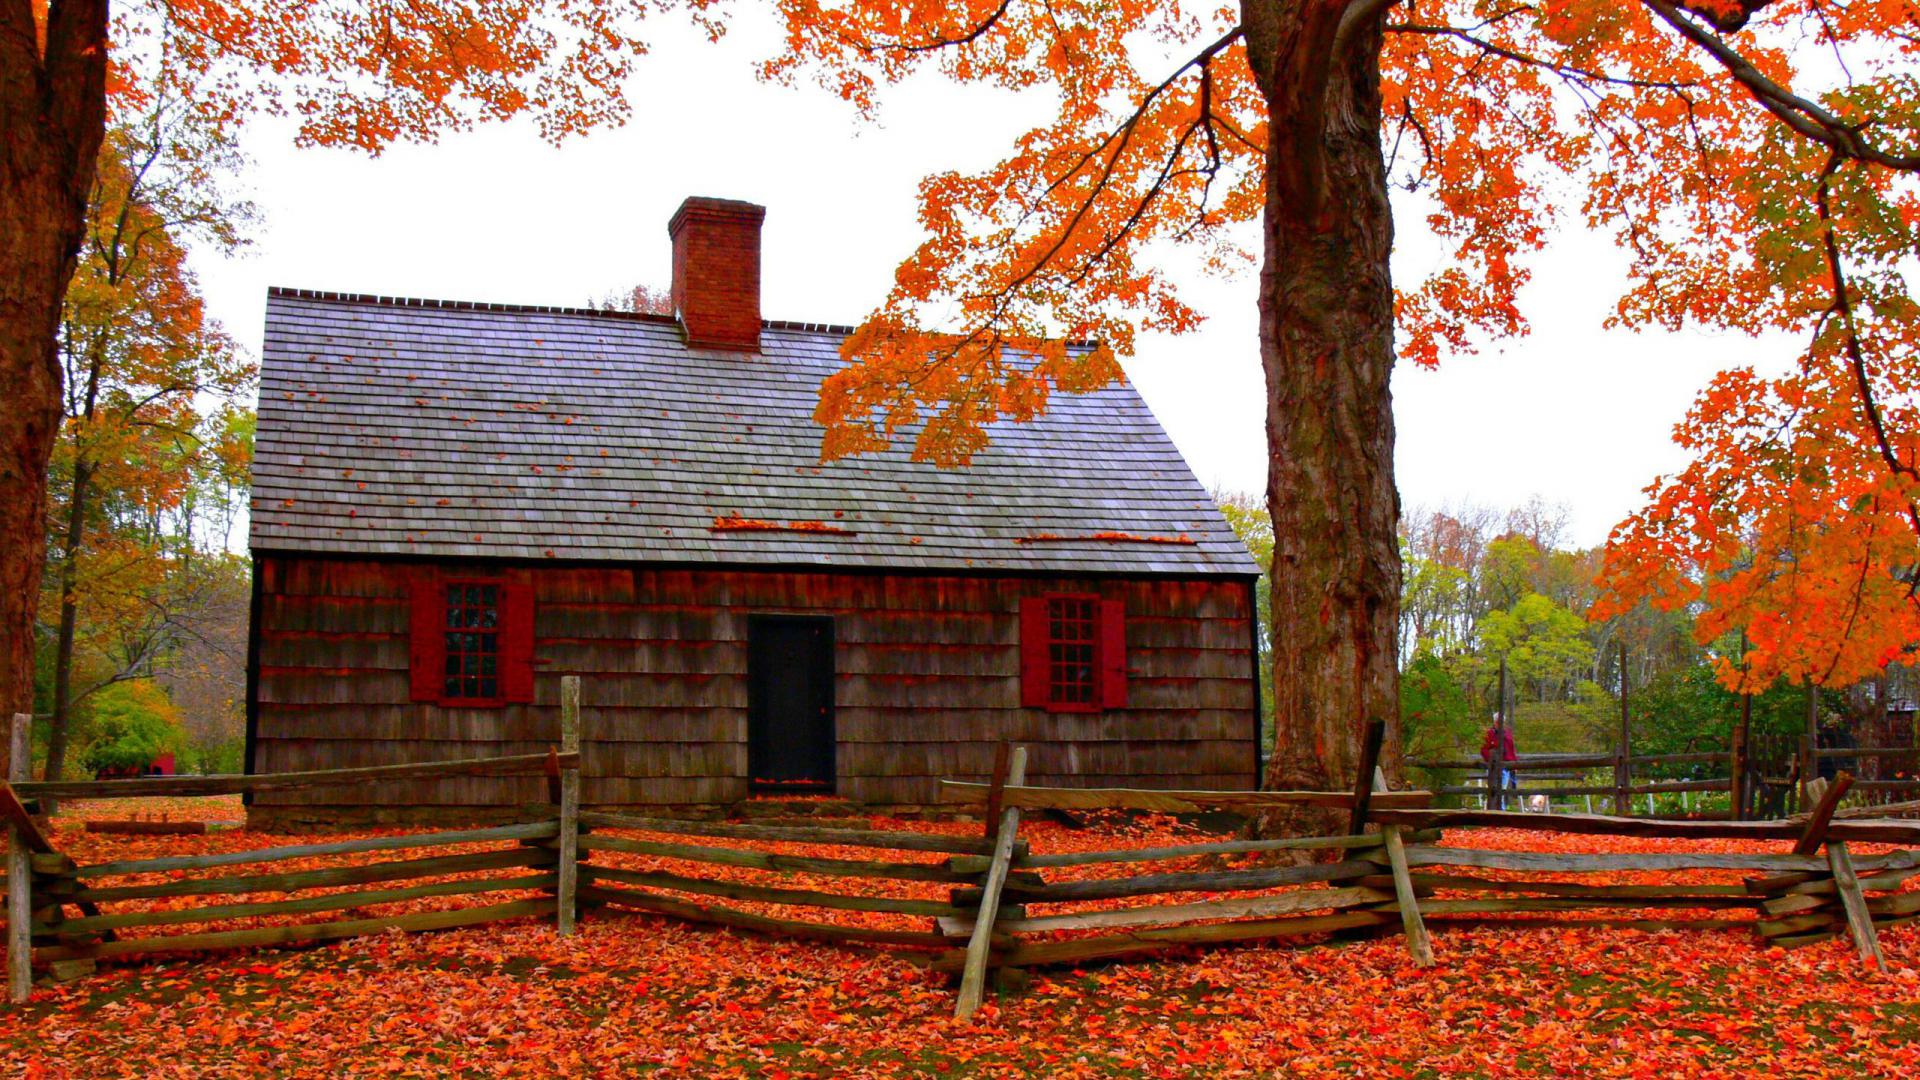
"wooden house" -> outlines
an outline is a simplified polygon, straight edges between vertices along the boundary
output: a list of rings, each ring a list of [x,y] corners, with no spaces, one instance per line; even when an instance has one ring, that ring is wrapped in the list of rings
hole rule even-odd
[[[985,778],[1002,739],[1028,744],[1036,783],[1236,789],[1257,786],[1256,566],[1132,387],[1056,397],[1042,421],[1002,425],[969,469],[937,469],[896,450],[822,464],[812,412],[848,327],[762,320],[759,309],[759,206],[690,198],[672,219],[674,317],[276,290],[268,296],[250,542],[255,572],[247,709],[249,769],[285,771],[539,752],[557,742],[559,676],[583,677],[584,802],[602,806],[722,806],[764,791],[826,792],[877,807],[934,805],[940,778]],[[256,823],[508,815],[545,796],[542,783],[491,778],[259,794],[250,810]]]

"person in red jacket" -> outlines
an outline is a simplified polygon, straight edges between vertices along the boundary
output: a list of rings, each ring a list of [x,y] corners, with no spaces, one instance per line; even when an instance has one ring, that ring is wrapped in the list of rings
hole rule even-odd
[[[1500,714],[1496,712],[1492,723],[1484,734],[1479,756],[1482,761],[1491,765],[1496,759],[1502,763],[1498,773],[1498,786],[1503,789],[1514,787],[1514,772],[1503,764],[1517,760],[1512,732],[1504,724]]]

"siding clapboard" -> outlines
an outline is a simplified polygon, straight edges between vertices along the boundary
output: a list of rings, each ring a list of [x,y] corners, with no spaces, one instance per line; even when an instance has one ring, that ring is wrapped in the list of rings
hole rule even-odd
[[[985,779],[999,740],[1030,746],[1029,776],[1038,784],[1246,788],[1254,782],[1256,708],[1245,582],[1238,579],[1017,578],[741,571],[446,564],[447,573],[496,575],[531,585],[535,596],[535,701],[497,708],[450,708],[409,702],[407,567],[398,563],[261,554],[254,763],[256,771],[314,769],[543,751],[558,741],[558,677],[582,676],[583,801],[606,806],[731,802],[748,796],[746,638],[749,615],[765,611],[834,616],[838,794],[875,805],[936,803],[939,779]],[[1051,591],[1091,592],[1125,604],[1129,708],[1097,714],[1051,714],[1019,707],[1018,609],[1021,598]],[[471,779],[259,794],[260,807],[508,807],[545,800],[544,780]]]

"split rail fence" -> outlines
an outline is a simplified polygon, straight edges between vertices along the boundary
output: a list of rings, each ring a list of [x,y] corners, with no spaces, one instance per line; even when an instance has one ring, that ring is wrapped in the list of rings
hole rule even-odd
[[[1590,805],[1593,798],[1610,799],[1615,816],[1629,815],[1635,798],[1728,792],[1732,805],[1742,805],[1742,789],[1733,770],[1735,757],[1729,750],[1685,753],[1623,756],[1616,753],[1564,754],[1530,754],[1499,764],[1513,779],[1503,788],[1497,771],[1484,761],[1470,758],[1408,761],[1410,767],[1437,773],[1469,772],[1470,778],[1466,783],[1434,785],[1435,795],[1478,797],[1486,809],[1520,808],[1531,795],[1557,799],[1584,798]],[[1728,775],[1703,778],[1675,778],[1663,773],[1719,771]],[[1603,783],[1591,782],[1595,772],[1608,779]]]
[[[0,809],[10,826],[8,963],[15,1000],[25,998],[34,965],[84,965],[103,957],[290,944],[377,932],[469,926],[507,918],[550,917],[568,934],[580,909],[622,909],[776,935],[887,949],[959,978],[958,1014],[974,1012],[990,984],[1026,969],[1224,943],[1327,934],[1402,933],[1417,965],[1434,963],[1429,922],[1677,929],[1752,928],[1763,940],[1791,947],[1848,935],[1864,960],[1881,963],[1878,930],[1920,917],[1920,893],[1901,890],[1920,870],[1920,849],[1853,856],[1850,842],[1920,846],[1920,822],[1865,818],[1886,808],[1839,810],[1852,778],[1814,785],[1812,813],[1778,821],[1664,821],[1581,814],[1548,815],[1434,808],[1430,792],[1389,790],[1377,765],[1382,729],[1371,727],[1352,790],[1243,792],[1052,788],[1026,785],[1024,747],[1005,747],[990,784],[947,782],[949,801],[982,812],[985,833],[689,820],[579,811],[578,682],[569,676],[562,684],[562,745],[549,755],[269,776],[0,785]],[[552,813],[522,824],[214,854],[77,865],[55,851],[19,798],[199,794],[437,775],[509,775],[539,770],[551,776]],[[1158,846],[1036,853],[1020,832],[1028,811],[1273,812],[1303,807],[1341,819],[1345,828],[1317,837],[1210,839]],[[1790,841],[1788,849],[1763,853],[1688,852],[1577,854],[1437,845],[1439,838],[1490,828],[1679,840],[1722,839]],[[258,925],[260,917],[310,915],[428,897],[479,897],[483,903],[411,914]],[[235,866],[406,851],[426,856],[263,874],[233,874]],[[118,935],[191,922],[213,927],[196,933]],[[210,907],[154,908],[169,897],[221,898]],[[225,899],[257,893],[312,894],[254,902]],[[1701,883],[1699,870],[1737,872],[1742,878]],[[1309,852],[1320,861],[1281,865],[1276,855]]]
[[[1464,773],[1463,782],[1434,784],[1434,795],[1474,797],[1487,809],[1522,808],[1533,795],[1553,800],[1584,799],[1590,809],[1594,799],[1610,800],[1614,815],[1629,816],[1637,799],[1648,799],[1647,817],[1656,816],[1652,800],[1665,796],[1726,795],[1726,810],[1716,814],[1740,820],[1760,820],[1807,809],[1816,801],[1806,790],[1812,782],[1846,771],[1857,778],[1851,790],[1856,800],[1869,804],[1899,801],[1920,794],[1920,746],[1822,747],[1811,737],[1754,736],[1748,751],[1720,750],[1634,755],[1618,752],[1520,755],[1516,760],[1496,763],[1466,757],[1408,761],[1408,766],[1444,778]],[[1503,786],[1502,769],[1511,777]],[[1709,816],[1695,811],[1685,816]]]

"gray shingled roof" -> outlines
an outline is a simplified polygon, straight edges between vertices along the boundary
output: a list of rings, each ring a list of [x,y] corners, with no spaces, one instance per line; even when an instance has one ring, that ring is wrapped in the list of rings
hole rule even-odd
[[[811,420],[819,383],[836,368],[844,329],[769,322],[759,357],[689,350],[671,320],[564,310],[354,297],[275,289],[268,296],[250,536],[253,550],[760,565],[1251,575],[1256,567],[1135,389],[1120,385],[1087,395],[1057,395],[1043,421],[995,426],[992,445],[963,470],[913,463],[905,447],[828,464],[818,462],[820,430]],[[854,535],[715,530],[717,517],[824,522]],[[1015,542],[1039,533],[1078,536],[1101,532],[1192,537],[1194,545],[1101,541]]]

